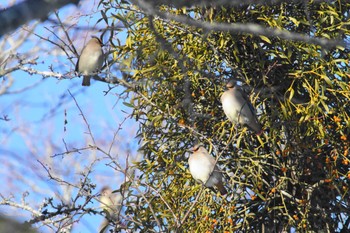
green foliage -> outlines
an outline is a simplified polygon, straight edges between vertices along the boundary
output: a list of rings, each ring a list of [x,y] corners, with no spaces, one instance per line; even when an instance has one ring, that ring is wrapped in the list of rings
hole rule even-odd
[[[128,29],[128,35],[125,45],[115,47],[123,72],[130,74],[124,81],[135,84],[136,88],[127,90],[135,93],[129,104],[134,110],[134,117],[140,122],[139,137],[143,143],[144,160],[137,165],[142,174],[143,198],[138,199],[133,215],[143,226],[135,224],[133,226],[146,232],[148,228],[191,232],[256,231],[265,227],[268,231],[295,228],[299,231],[316,231],[328,229],[331,233],[349,228],[349,148],[350,120],[349,49],[339,46],[335,48],[324,48],[311,43],[282,40],[276,36],[270,37],[218,31],[207,31],[157,17],[149,17],[130,5],[122,5],[127,10],[116,17],[124,22]],[[233,8],[226,7],[182,9],[178,10],[163,6],[159,10],[177,15],[185,15],[194,19],[220,23],[252,23],[317,37],[348,41],[350,35],[348,10],[350,5],[341,1],[330,3],[259,5],[244,6]],[[225,117],[219,99],[226,81],[231,78],[238,80],[250,95],[253,104],[258,110],[259,119],[265,130],[263,136],[258,137],[244,127],[232,127]],[[205,189],[196,200],[200,187],[192,178],[188,170],[188,150],[197,138],[219,158],[218,163],[224,172],[230,194],[225,197]],[[115,8],[106,8],[106,15]]]

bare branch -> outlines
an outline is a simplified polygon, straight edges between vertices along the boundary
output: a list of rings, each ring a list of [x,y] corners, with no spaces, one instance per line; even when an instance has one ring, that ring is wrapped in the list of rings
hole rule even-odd
[[[277,37],[283,39],[303,42],[307,43],[311,43],[319,45],[325,48],[331,48],[337,46],[345,46],[344,42],[337,40],[332,40],[321,38],[310,37],[299,33],[290,32],[286,30],[282,30],[273,28],[268,28],[252,23],[218,23],[212,22],[212,23],[196,20],[186,16],[170,14],[170,13],[160,11],[155,9],[152,5],[140,0],[136,0],[135,3],[141,7],[145,12],[145,13],[153,16],[157,16],[163,19],[172,20],[191,26],[204,29],[206,31],[223,31],[233,33],[244,33],[256,35],[258,36],[261,35],[269,37]]]
[[[147,2],[151,3],[154,5],[168,5],[173,6],[179,8],[183,7],[202,6],[224,6],[222,5],[229,6],[245,5],[254,4],[265,4],[270,5],[277,4],[285,2],[292,2],[296,3],[305,2],[301,0],[292,0],[288,1],[282,0],[247,0],[243,2],[239,0],[197,0],[187,1],[165,0],[148,0]],[[329,2],[331,1],[316,0],[312,2],[318,3],[323,2]]]
[[[6,33],[14,30],[24,24],[25,24],[34,19],[39,19],[43,20],[47,18],[49,12],[71,3],[78,4],[80,0],[52,0],[48,1],[42,0],[28,0],[23,2],[22,2],[0,12],[0,37]]]

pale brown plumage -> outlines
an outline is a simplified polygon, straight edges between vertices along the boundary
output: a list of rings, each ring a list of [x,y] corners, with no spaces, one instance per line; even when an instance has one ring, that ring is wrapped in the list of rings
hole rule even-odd
[[[106,214],[106,218],[102,223],[100,227],[100,231],[98,232],[107,232],[108,224],[109,226],[110,221],[117,221],[118,219],[118,215],[122,206],[122,195],[118,192],[113,192],[111,188],[108,186],[104,186],[101,191],[100,201],[100,205],[103,210]]]
[[[101,207],[103,210],[107,211],[110,216],[116,215],[119,211],[121,207],[121,203],[122,199],[121,195],[119,192],[113,193],[111,188],[107,186],[104,186],[101,191],[101,195],[100,199]]]
[[[226,85],[228,89],[223,93],[221,97],[221,101],[223,108],[225,114],[230,121],[234,123],[238,123],[246,126],[252,130],[259,136],[262,132],[262,128],[257,118],[254,107],[252,105],[247,95],[237,86],[236,87],[234,81],[229,81]]]
[[[189,163],[189,169],[194,179],[203,183],[207,187],[211,188],[215,186],[219,190],[222,195],[225,195],[227,192],[223,184],[223,177],[222,173],[216,164],[215,160],[204,147],[200,144],[194,146],[192,150],[194,152],[190,156],[188,161]]]
[[[103,45],[100,39],[96,37],[92,37],[90,40],[83,49],[79,58],[77,62],[75,70],[83,74],[83,80],[82,85],[85,86],[90,86],[90,84],[91,74],[94,73],[98,72],[102,68],[104,57],[102,46]]]

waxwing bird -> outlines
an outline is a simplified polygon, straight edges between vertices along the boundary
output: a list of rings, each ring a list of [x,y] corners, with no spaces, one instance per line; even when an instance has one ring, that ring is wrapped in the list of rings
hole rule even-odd
[[[102,209],[106,214],[106,218],[102,223],[100,227],[100,231],[98,232],[105,232],[107,229],[110,221],[114,221],[118,220],[118,215],[122,206],[122,195],[118,192],[113,192],[111,188],[108,186],[104,186],[101,190],[100,202],[100,206]]]
[[[82,86],[90,86],[91,73],[95,73],[99,71],[102,67],[104,58],[102,47],[103,44],[100,39],[96,37],[92,37],[83,49],[79,58],[76,65],[75,71],[79,72],[83,74],[83,79]]]
[[[234,81],[230,80],[225,87],[229,88],[221,95],[221,101],[223,108],[225,114],[229,120],[233,123],[238,123],[246,126],[256,133],[259,136],[262,132],[262,128],[258,120],[256,115],[255,110],[246,94],[241,90],[241,88],[235,85]]]
[[[223,196],[228,192],[227,191],[224,186],[222,181],[223,177],[222,173],[216,164],[215,160],[201,144],[196,144],[192,149],[193,153],[190,156],[188,161],[189,163],[189,169],[192,176],[195,180],[199,181],[209,188],[213,188],[215,186]]]
[[[122,197],[120,193],[118,192],[113,192],[111,188],[108,186],[104,186],[101,190],[100,202],[101,208],[111,216],[117,215],[121,207]]]

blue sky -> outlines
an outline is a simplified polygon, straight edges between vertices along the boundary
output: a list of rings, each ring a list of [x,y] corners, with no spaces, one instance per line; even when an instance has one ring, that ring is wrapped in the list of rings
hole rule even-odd
[[[98,140],[97,144],[107,150],[112,145],[112,152],[117,157],[121,164],[125,164],[126,153],[130,153],[131,157],[135,156],[137,142],[134,138],[137,128],[136,122],[129,118],[131,109],[123,105],[123,100],[118,100],[118,95],[124,89],[120,87],[114,89],[106,95],[104,91],[108,90],[107,84],[94,81],[90,87],[81,87],[82,78],[58,80],[54,78],[43,78],[37,75],[30,75],[22,71],[16,71],[9,77],[0,77],[1,86],[9,83],[10,78],[13,78],[13,83],[7,94],[0,95],[0,117],[8,116],[9,121],[0,121],[0,161],[3,166],[0,173],[0,180],[6,188],[1,190],[0,194],[7,198],[13,196],[13,200],[19,202],[24,192],[28,191],[27,201],[34,208],[38,207],[45,197],[53,197],[64,194],[64,188],[48,178],[45,170],[38,161],[45,163],[64,178],[73,182],[80,179],[79,173],[85,169],[91,159],[98,158],[102,160],[94,168],[91,177],[97,185],[96,193],[106,184],[117,190],[124,176],[105,165],[109,159],[102,159],[102,155],[90,150],[86,150],[81,153],[52,157],[54,154],[64,153],[66,144],[70,149],[87,147],[90,139],[87,128],[78,108],[69,92],[72,93],[91,128],[93,134]],[[37,44],[48,53],[39,56],[38,64],[32,68],[42,71],[48,71],[52,64],[55,72],[65,73],[74,70],[74,65],[66,58],[65,54],[51,54],[52,44],[39,40],[33,34],[23,46],[16,50],[17,53],[25,53],[33,48]],[[82,7],[69,6],[60,10],[59,14],[62,20],[72,18],[72,22],[80,15],[88,14],[97,9],[92,6],[90,1],[81,1]],[[103,219],[95,216],[86,216],[74,225],[73,232],[93,232],[92,229],[96,228]],[[79,53],[83,45],[93,33],[72,28],[69,32]],[[0,205],[0,213],[15,217],[21,220],[27,220],[30,216],[28,212]],[[94,26],[96,21],[101,16],[97,11],[93,16],[81,17],[78,25],[85,26]],[[50,28],[51,23],[44,23],[36,28],[35,32],[42,36],[54,38],[44,27]],[[116,142],[112,144],[114,135],[121,123],[123,127],[118,134]],[[51,232],[46,228],[41,228],[41,232]],[[120,35],[119,39],[123,41],[125,33]],[[0,3],[0,7],[4,7],[4,3]],[[97,207],[98,202],[91,205]]]

